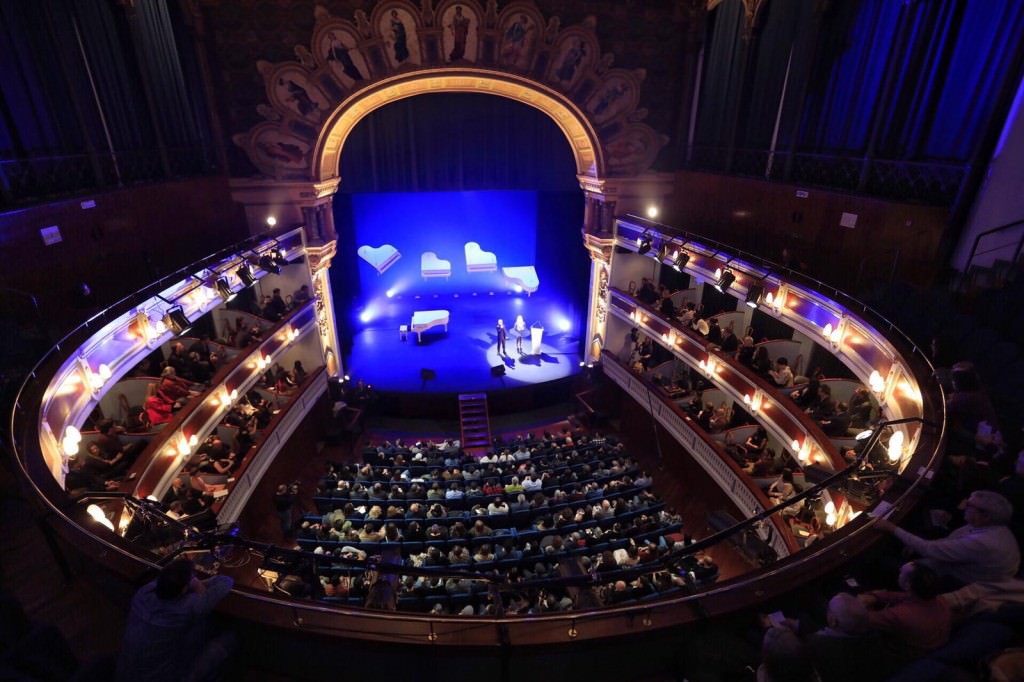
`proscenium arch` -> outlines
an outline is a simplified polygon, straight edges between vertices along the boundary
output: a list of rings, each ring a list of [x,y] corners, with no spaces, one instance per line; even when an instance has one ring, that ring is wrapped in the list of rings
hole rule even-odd
[[[316,144],[311,175],[315,182],[323,183],[337,179],[340,167],[340,155],[347,137],[360,121],[375,110],[390,103],[416,95],[441,92],[482,93],[505,97],[531,106],[545,113],[556,123],[568,140],[573,152],[578,178],[603,178],[605,165],[602,148],[596,131],[581,109],[565,96],[533,80],[500,71],[462,67],[458,68],[439,68],[397,75],[380,81],[343,100],[325,121]]]

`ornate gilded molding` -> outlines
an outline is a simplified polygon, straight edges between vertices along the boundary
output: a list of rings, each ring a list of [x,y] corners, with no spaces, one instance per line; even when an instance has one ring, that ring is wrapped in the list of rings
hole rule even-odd
[[[280,180],[329,180],[337,176],[341,146],[350,130],[369,112],[392,101],[426,92],[480,92],[508,97],[540,109],[555,119],[572,146],[581,177],[633,176],[648,170],[669,138],[643,123],[648,111],[639,106],[645,70],[612,68],[615,55],[601,52],[594,17],[587,17],[579,24],[562,28],[560,17],[545,17],[532,1],[518,0],[499,9],[493,0],[483,6],[475,0],[421,0],[418,6],[408,0],[387,0],[377,5],[369,16],[358,9],[350,20],[334,17],[322,5],[315,6],[315,23],[309,44],[294,47],[295,60],[275,63],[260,61],[256,64],[264,82],[267,101],[256,109],[265,120],[233,138],[263,175]]]

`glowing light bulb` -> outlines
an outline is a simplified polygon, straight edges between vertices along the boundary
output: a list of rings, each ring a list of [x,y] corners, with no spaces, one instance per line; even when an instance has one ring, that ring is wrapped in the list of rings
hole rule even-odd
[[[901,431],[895,431],[889,439],[887,452],[889,460],[894,463],[901,460],[904,441],[904,433]]]
[[[104,382],[111,378],[112,374],[110,367],[106,364],[100,364],[98,368],[98,373]]]
[[[834,527],[837,521],[837,517],[835,513],[829,513],[826,517],[826,524],[830,527]]]
[[[823,335],[827,338],[831,337],[833,331],[833,327],[831,323],[827,323],[823,330]]]
[[[826,504],[824,508],[826,514],[835,514],[835,507],[834,503],[830,500]]]

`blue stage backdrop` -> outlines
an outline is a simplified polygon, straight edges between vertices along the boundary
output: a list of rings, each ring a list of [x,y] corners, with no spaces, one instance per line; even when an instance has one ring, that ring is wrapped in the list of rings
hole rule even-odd
[[[385,390],[420,390],[442,392],[489,389],[549,381],[575,372],[583,342],[590,262],[578,231],[584,214],[581,193],[514,190],[474,190],[470,191],[338,194],[334,206],[339,233],[338,252],[331,276],[343,353],[350,372]],[[546,329],[541,352],[520,351],[511,333],[507,355],[498,354],[494,323],[501,317],[510,330],[519,314],[528,326],[536,324]],[[414,312],[444,311],[450,325],[424,328],[422,340],[412,333],[402,338],[399,327],[410,324]],[[527,268],[536,280],[525,288],[505,276],[503,268]],[[430,367],[432,379],[421,384],[420,369]],[[507,374],[496,378],[491,370],[504,363]],[[466,243],[479,244],[467,260]],[[427,251],[437,256],[422,260]]]
[[[361,256],[356,260],[363,301],[369,303],[382,297],[443,294],[484,294],[505,287],[500,268],[512,266],[536,266],[537,193],[528,191],[462,191],[458,192],[380,193],[354,195],[352,206],[356,248],[371,247],[370,257],[377,267]],[[497,270],[468,272],[465,249],[466,242],[476,242],[482,250],[493,254]],[[429,260],[427,272],[451,271],[449,277],[436,276],[424,277],[422,255],[432,252],[441,262]],[[387,246],[393,247],[400,256],[394,261],[394,253]]]

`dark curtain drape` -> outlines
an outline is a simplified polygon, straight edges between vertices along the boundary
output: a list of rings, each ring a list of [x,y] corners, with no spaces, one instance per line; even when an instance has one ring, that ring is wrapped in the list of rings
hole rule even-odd
[[[175,33],[184,33],[180,15],[169,11],[168,0],[149,0],[125,7],[107,0],[19,0],[0,3],[0,203],[21,203],[50,196],[135,181],[206,172],[212,169],[211,139],[201,79],[192,43],[182,45]],[[167,150],[187,149],[187,163],[179,163]]]
[[[1021,53],[1024,48],[1024,2],[984,2],[972,0],[921,0],[909,3],[886,0],[833,1],[828,3],[769,0],[762,12],[753,44],[742,38],[743,16],[741,0],[723,0],[710,14],[695,145],[712,149],[733,144],[759,150],[769,146],[790,47],[797,61],[791,69],[778,144],[803,153],[913,161],[968,163],[989,131],[993,117],[1001,91],[1019,82]],[[755,50],[745,79],[740,79],[746,50]]]
[[[578,190],[573,154],[565,135],[547,115],[527,105],[497,95],[445,93],[422,95],[395,102],[375,111],[357,125],[344,146],[340,172],[343,192],[442,191],[493,189],[524,189],[544,191],[565,191]]]

